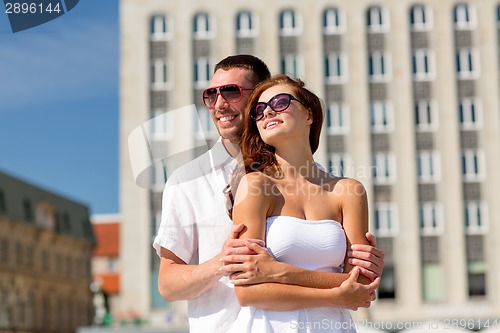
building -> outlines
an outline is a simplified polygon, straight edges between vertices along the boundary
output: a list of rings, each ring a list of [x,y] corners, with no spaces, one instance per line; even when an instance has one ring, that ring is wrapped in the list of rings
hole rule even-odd
[[[91,270],[92,249],[94,245],[94,240],[87,207],[79,203],[0,172],[0,331],[5,333],[14,332],[75,332],[77,327],[91,324],[93,317],[92,294],[89,287],[92,280]]]
[[[359,178],[367,189],[371,208],[370,225],[386,255],[385,270],[376,305],[367,311],[358,311],[358,317],[377,322],[402,322],[432,319],[483,319],[500,317],[500,257],[493,254],[500,253],[500,211],[495,192],[499,185],[500,150],[499,47],[500,2],[491,0],[443,1],[384,0],[380,1],[315,0],[206,2],[202,1],[144,1],[122,0],[120,9],[121,23],[121,161],[120,192],[121,196],[123,275],[123,302],[158,319],[172,306],[158,299],[156,284],[158,261],[150,245],[159,223],[161,194],[166,175],[175,167],[176,159],[155,160],[155,152],[162,149],[165,156],[187,141],[194,148],[216,139],[217,133],[200,98],[202,90],[208,86],[214,64],[229,54],[252,53],[263,59],[274,73],[283,72],[303,78],[311,89],[322,97],[326,107],[326,122],[316,159],[335,173]],[[148,189],[136,186],[130,159],[128,140],[134,129],[145,124],[142,129],[151,149],[141,165],[151,166]],[[198,116],[170,112],[191,104],[196,104]]]
[[[93,251],[92,267],[92,271],[95,287],[102,293],[104,304],[102,304],[101,311],[105,309],[105,312],[100,314],[102,321],[106,313],[114,318],[120,315],[113,310],[118,308],[120,289],[120,259],[119,255],[120,245],[120,217],[117,215],[95,215],[91,217],[94,235],[96,240],[96,245]]]

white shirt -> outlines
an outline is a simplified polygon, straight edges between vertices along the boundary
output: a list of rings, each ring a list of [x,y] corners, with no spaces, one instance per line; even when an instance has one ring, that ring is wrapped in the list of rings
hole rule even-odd
[[[164,188],[161,224],[153,245],[160,257],[161,246],[171,251],[186,263],[191,264],[200,264],[212,258],[218,254],[233,225],[227,214],[226,203],[226,197],[223,192],[235,167],[236,161],[228,154],[220,139],[211,150],[173,172]],[[241,308],[236,298],[232,284],[227,277],[223,277],[211,288],[195,299],[188,301],[188,312],[190,329],[191,333],[222,332],[227,332],[229,327],[236,318]]]

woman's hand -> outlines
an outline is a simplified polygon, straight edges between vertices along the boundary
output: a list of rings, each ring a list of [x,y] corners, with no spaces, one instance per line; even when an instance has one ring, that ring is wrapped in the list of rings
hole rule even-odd
[[[335,305],[352,310],[356,310],[361,307],[366,308],[370,307],[372,301],[376,300],[376,295],[375,291],[378,287],[380,283],[380,278],[377,277],[372,283],[365,285],[357,282],[359,275],[359,267],[354,267],[350,272],[349,278],[342,283],[338,289],[340,295],[336,295],[337,299],[332,299],[335,303]]]

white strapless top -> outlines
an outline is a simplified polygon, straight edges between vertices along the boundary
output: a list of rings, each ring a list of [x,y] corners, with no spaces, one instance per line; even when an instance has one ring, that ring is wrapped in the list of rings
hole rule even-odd
[[[287,263],[307,269],[312,270],[336,272],[342,272],[346,248],[346,237],[341,224],[333,220],[309,220],[288,216],[272,216],[267,218],[266,239],[266,245],[269,251],[278,261]],[[276,311],[259,309],[252,306],[248,306],[241,309],[238,317],[231,328],[231,332],[238,333],[311,333],[322,332],[349,333],[356,332],[355,325],[350,315],[349,310],[335,307],[307,308],[290,311]]]
[[[266,243],[269,252],[279,261],[294,265],[305,269],[321,271],[342,272],[346,250],[346,239],[344,231],[341,224],[333,220],[306,220],[299,218],[288,216],[272,216],[267,218]]]

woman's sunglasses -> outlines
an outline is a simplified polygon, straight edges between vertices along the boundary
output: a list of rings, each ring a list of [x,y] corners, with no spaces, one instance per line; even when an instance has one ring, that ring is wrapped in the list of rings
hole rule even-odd
[[[271,98],[268,102],[258,102],[255,107],[251,110],[250,117],[256,121],[258,121],[262,119],[264,115],[265,109],[269,106],[273,111],[278,112],[282,112],[288,108],[292,100],[294,100],[300,103],[305,106],[300,100],[296,99],[293,95],[286,93],[280,93]]]
[[[215,104],[219,95],[220,95],[229,103],[237,103],[241,101],[244,90],[254,90],[251,88],[243,88],[238,85],[234,84],[228,84],[220,86],[208,88],[203,91],[202,96],[204,104],[209,108],[212,108]]]

